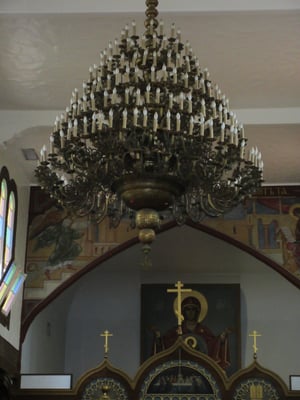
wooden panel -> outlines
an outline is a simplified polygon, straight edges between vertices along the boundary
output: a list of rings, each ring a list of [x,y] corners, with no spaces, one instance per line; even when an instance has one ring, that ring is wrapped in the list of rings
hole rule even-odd
[[[19,370],[19,351],[16,349],[9,343],[3,338],[0,335],[0,368],[11,374],[16,374]]]

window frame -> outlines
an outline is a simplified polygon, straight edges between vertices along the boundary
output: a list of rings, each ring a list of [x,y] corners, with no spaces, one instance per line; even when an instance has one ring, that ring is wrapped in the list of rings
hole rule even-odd
[[[1,237],[0,252],[0,283],[1,285],[10,269],[10,267],[13,263],[15,255],[16,229],[17,225],[18,204],[17,187],[15,181],[11,179],[7,168],[3,166],[0,172],[0,206],[2,199],[2,182],[4,181],[6,185],[6,192],[3,216],[2,217],[3,226],[0,233]],[[6,317],[0,310],[0,323],[8,328],[10,319],[10,312]],[[7,298],[4,298],[0,305],[1,308]],[[13,208],[11,208],[11,201],[13,204]],[[9,250],[9,257],[7,257],[7,253]],[[8,239],[11,243],[6,243]],[[7,225],[11,222],[10,226]]]

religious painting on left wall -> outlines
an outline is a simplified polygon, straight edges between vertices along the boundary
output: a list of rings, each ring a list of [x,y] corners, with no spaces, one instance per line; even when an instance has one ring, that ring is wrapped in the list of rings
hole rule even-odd
[[[26,271],[28,275],[25,295],[26,299],[35,298],[43,298],[49,294],[49,290],[58,286],[66,279],[96,259],[115,248],[121,243],[134,237],[136,233],[134,229],[128,229],[128,221],[122,222],[117,230],[112,229],[107,218],[99,224],[91,222],[87,217],[78,217],[71,214],[68,210],[64,209],[39,188],[33,187],[31,191],[27,248]],[[46,281],[51,281],[51,285],[45,285]]]
[[[194,349],[208,355],[230,376],[239,369],[241,364],[240,313],[240,286],[236,284],[191,284],[185,283],[182,289],[190,289],[190,291],[181,293],[182,336],[184,341]],[[174,284],[144,284],[141,289],[141,356],[143,361],[155,354],[172,346],[176,341],[178,336],[177,294]],[[174,292],[167,291],[174,288]]]

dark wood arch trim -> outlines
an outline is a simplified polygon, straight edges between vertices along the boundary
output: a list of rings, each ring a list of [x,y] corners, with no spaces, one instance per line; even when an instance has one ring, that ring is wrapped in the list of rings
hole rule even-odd
[[[49,304],[65,290],[86,274],[105,261],[138,243],[138,238],[136,237],[123,243],[94,260],[72,276],[58,287],[48,296],[36,305],[24,319],[21,325],[21,338],[20,336],[21,343],[24,341],[26,334],[30,325],[36,316]],[[300,289],[300,280],[294,276],[277,263],[255,249],[244,244],[231,237],[228,236],[212,228],[199,223],[195,223],[189,220],[185,224],[195,229],[199,230],[226,242],[251,255],[274,270],[291,283]],[[163,225],[158,233],[159,234],[177,226],[176,222],[172,221]]]

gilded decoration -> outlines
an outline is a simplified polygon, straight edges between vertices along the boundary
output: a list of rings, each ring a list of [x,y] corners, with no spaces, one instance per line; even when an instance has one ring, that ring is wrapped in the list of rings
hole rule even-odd
[[[125,400],[129,399],[128,394],[123,386],[117,380],[110,378],[96,378],[86,385],[82,395],[81,400],[97,400],[102,399],[103,394],[105,396],[107,391],[108,398],[111,400]]]
[[[241,382],[235,390],[233,396],[233,400],[280,400],[280,396],[276,388],[272,384],[272,383],[265,379],[254,378],[250,378]]]
[[[146,400],[217,400],[221,400],[221,394],[220,389],[213,375],[203,366],[199,363],[187,360],[172,360],[161,364],[152,370],[147,376],[144,381],[140,391],[139,398]]]

